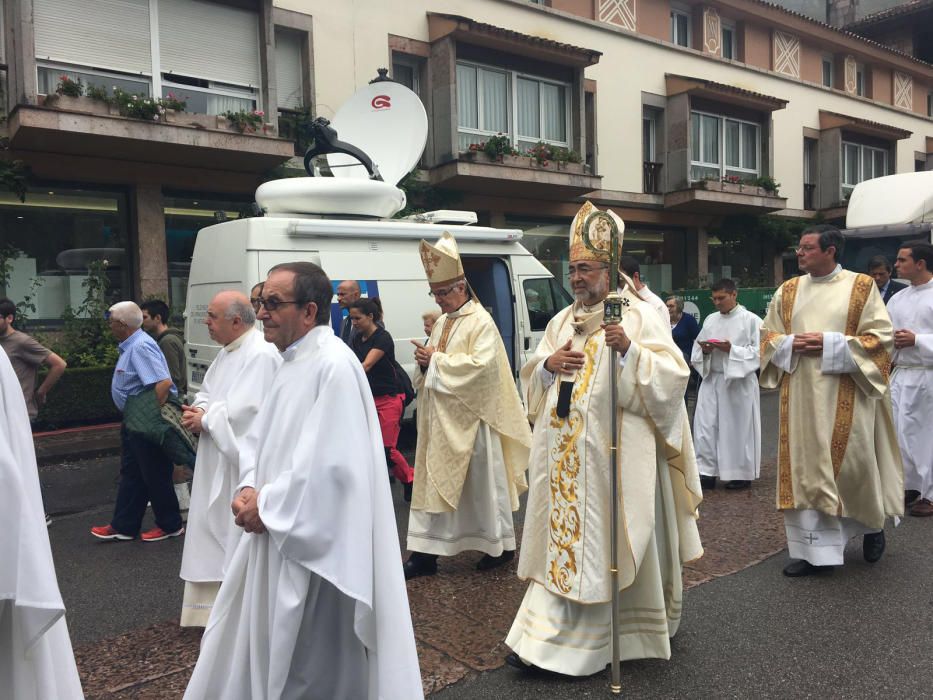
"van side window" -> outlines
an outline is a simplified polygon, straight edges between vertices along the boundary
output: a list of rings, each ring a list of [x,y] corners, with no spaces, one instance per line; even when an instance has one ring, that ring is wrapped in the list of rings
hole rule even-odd
[[[546,329],[547,324],[559,308],[555,305],[555,299],[551,285],[552,280],[548,278],[524,280],[524,294],[529,317],[531,331],[542,331]]]

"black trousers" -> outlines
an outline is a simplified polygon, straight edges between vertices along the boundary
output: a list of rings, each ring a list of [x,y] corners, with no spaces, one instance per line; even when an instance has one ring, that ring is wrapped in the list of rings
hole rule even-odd
[[[121,429],[121,477],[111,526],[121,534],[136,536],[140,530],[147,503],[151,503],[157,525],[166,532],[174,532],[181,528],[182,522],[172,477],[174,467],[171,461],[159,447],[140,438],[129,434],[124,425]]]

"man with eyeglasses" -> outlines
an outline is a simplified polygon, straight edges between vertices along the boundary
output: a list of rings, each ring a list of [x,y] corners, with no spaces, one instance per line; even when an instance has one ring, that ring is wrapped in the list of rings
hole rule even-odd
[[[894,340],[893,326],[875,282],[869,276],[844,270],[839,263],[845,241],[839,230],[826,224],[805,229],[796,252],[802,275],[786,281],[773,295],[761,333],[761,386],[780,389],[779,443],[777,484],[778,508],[783,511],[791,561],[782,572],[791,577],[828,573],[843,563],[843,552],[850,537],[863,536],[863,558],[870,563],[878,562],[885,548],[884,524],[887,518],[904,514],[903,474],[888,389]]]
[[[366,377],[358,358],[331,330],[330,312],[333,287],[323,270],[309,261],[276,265],[270,270],[259,301],[264,337],[280,351],[283,362],[271,381],[250,432],[255,442],[240,451],[237,494],[231,506],[236,525],[244,529],[228,562],[202,641],[200,655],[184,697],[190,700],[273,698],[348,698],[400,700],[423,696],[379,422]]]
[[[433,298],[442,311],[425,346],[415,341],[415,359],[420,368],[414,383],[418,393],[416,465],[407,540],[411,555],[404,565],[406,579],[437,574],[437,558],[469,550],[484,552],[476,567],[485,571],[512,561],[516,547],[512,513],[519,508],[518,496],[528,487],[525,479],[530,433],[501,337],[490,314],[472,297],[454,238],[446,231],[435,245],[421,241],[420,254]]]
[[[505,643],[513,650],[505,661],[521,671],[536,668],[578,677],[603,671],[611,657],[610,490],[612,413],[618,416],[618,462],[621,470],[619,563],[621,659],[670,658],[670,639],[678,630],[682,606],[682,563],[703,555],[695,518],[702,495],[683,398],[689,375],[687,363],[671,336],[669,324],[631,290],[622,297],[624,312],[621,324],[604,324],[604,302],[610,290],[610,241],[605,220],[591,227],[590,236],[598,239],[596,252],[584,245],[583,224],[597,209],[588,201],[575,217],[570,230],[569,278],[576,302],[554,316],[532,358],[522,367],[521,378],[529,418],[535,425],[528,473],[530,482],[518,575],[530,583]],[[617,405],[613,405],[610,373],[617,374]],[[617,350],[617,365],[613,367],[611,349]],[[610,211],[621,232],[624,223]],[[627,291],[632,281],[622,277]]]
[[[183,407],[182,423],[192,432],[200,435],[194,472],[186,538],[180,574],[185,584],[180,626],[205,626],[221,582],[228,552],[232,552],[239,531],[229,512],[239,478],[240,453],[253,448],[255,438],[249,432],[273,376],[282,361],[275,346],[267,342],[255,327],[256,315],[246,296],[236,291],[222,291],[213,297],[207,308],[205,321],[210,337],[222,347],[211,364],[191,405]]]

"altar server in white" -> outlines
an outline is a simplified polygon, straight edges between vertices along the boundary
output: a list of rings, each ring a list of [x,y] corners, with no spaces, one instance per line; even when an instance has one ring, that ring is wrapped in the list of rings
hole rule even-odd
[[[894,370],[891,381],[891,392],[894,415],[904,467],[905,507],[909,506],[910,515],[918,517],[933,517],[933,382],[933,247],[928,241],[909,241],[899,250],[896,262],[897,276],[910,282],[910,286],[891,297],[887,307],[893,324],[895,350],[893,354]]]
[[[701,481],[706,488],[714,488],[717,478],[727,481],[726,489],[745,489],[759,476],[761,448],[760,393],[756,371],[760,366],[760,335],[761,319],[738,304],[736,283],[725,277],[711,287],[712,300],[717,312],[706,317],[693,347],[691,362],[703,380],[698,393],[693,429],[694,442]]]
[[[235,524],[230,508],[239,479],[240,452],[253,450],[256,446],[247,442],[247,435],[274,374],[281,364],[280,352],[255,329],[255,312],[244,294],[234,291],[223,291],[214,296],[208,306],[205,321],[211,338],[223,346],[212,363],[191,406],[184,406],[183,423],[192,432],[200,434],[180,577],[186,582],[180,625],[205,627],[222,579],[227,554],[232,552],[242,531]]]
[[[622,659],[670,658],[670,638],[677,632],[682,612],[682,563],[702,555],[696,520],[701,492],[683,396],[690,370],[672,338],[669,325],[649,305],[633,296],[623,296],[625,311],[621,325],[603,325],[603,301],[609,292],[609,240],[601,221],[590,235],[599,240],[600,251],[590,251],[582,241],[583,222],[596,208],[587,201],[572,223],[569,263],[570,279],[576,302],[551,319],[540,345],[521,371],[529,417],[534,423],[529,470],[530,484],[518,572],[530,584],[505,642],[514,650],[505,660],[519,669],[537,667],[577,677],[602,671],[610,660],[610,424],[613,410],[618,414],[621,481],[620,505],[619,584],[621,595],[620,635]],[[618,403],[613,407],[610,389],[610,372],[618,373]],[[610,347],[620,352],[619,365],[611,366]]]
[[[84,698],[65,620],[65,609],[57,582],[41,498],[32,434],[26,405],[19,382],[6,354],[0,351],[0,479],[3,485],[4,505],[0,510],[0,530],[4,534],[0,546],[0,645],[0,697],[18,700],[76,700]]]
[[[239,492],[231,508],[244,532],[229,562],[202,641],[200,656],[185,695],[190,700],[273,700],[297,698],[326,698],[330,700],[409,700],[423,695],[379,423],[366,376],[357,358],[330,328],[331,283],[323,270],[308,261],[273,266],[262,290],[260,317],[266,338],[282,352],[284,363],[276,373],[252,428],[257,440],[255,457],[247,461],[241,453]]]

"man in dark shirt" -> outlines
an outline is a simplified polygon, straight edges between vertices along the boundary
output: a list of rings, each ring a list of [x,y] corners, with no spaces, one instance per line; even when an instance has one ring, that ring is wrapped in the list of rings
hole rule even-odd
[[[169,318],[169,309],[166,303],[160,300],[151,300],[144,302],[140,305],[143,315],[143,330],[155,339],[165,358],[168,365],[171,378],[179,393],[184,396],[187,392],[186,363],[185,359],[183,334],[179,330],[171,328],[166,324]]]

